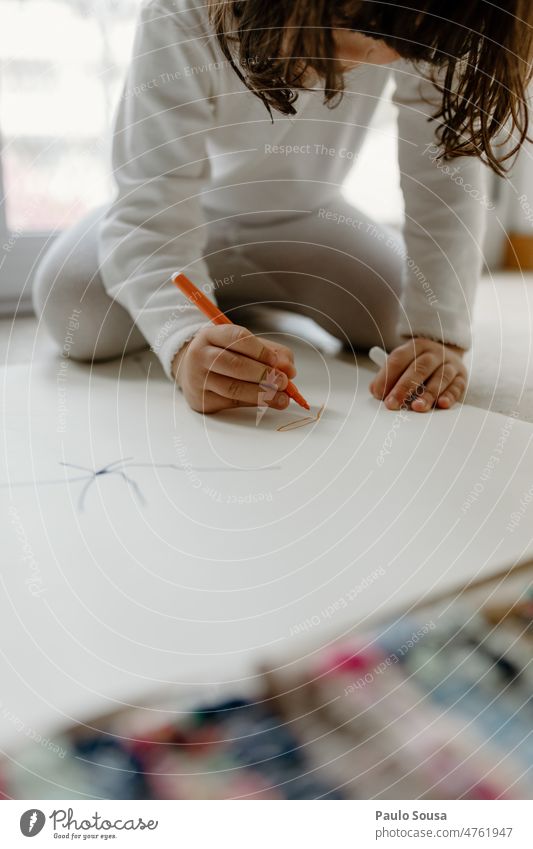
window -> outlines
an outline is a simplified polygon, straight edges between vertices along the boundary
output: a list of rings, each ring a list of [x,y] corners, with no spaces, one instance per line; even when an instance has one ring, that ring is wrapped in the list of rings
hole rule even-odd
[[[141,0],[2,0],[2,25],[0,29],[0,131],[2,135],[2,203],[0,215],[0,303],[4,311],[12,310],[20,299],[29,303],[29,278],[50,233],[72,225],[89,210],[108,199],[111,188],[108,165],[109,129],[131,48],[135,19]]]

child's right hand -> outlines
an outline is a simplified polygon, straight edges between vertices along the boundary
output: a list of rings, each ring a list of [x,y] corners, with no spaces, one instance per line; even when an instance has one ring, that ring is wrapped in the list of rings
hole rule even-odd
[[[199,412],[212,413],[233,407],[266,405],[280,411],[288,406],[290,399],[283,390],[287,387],[288,380],[296,375],[293,354],[287,347],[255,336],[243,326],[225,324],[221,325],[206,325],[175,356],[172,367],[172,373],[192,409]]]

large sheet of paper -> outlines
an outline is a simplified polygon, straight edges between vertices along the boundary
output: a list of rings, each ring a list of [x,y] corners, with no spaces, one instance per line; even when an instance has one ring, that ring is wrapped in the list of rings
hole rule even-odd
[[[11,367],[2,371],[3,446],[0,485],[3,548],[0,602],[2,677],[0,744],[21,742],[28,728],[43,733],[131,701],[169,682],[216,684],[223,681],[250,681],[259,662],[279,664],[321,646],[334,637],[501,570],[532,551],[532,426],[467,406],[426,415],[388,411],[367,392],[372,372],[322,355],[309,345],[297,348],[298,385],[316,409],[326,404],[320,420],[303,427],[281,431],[276,428],[306,415],[295,405],[283,413],[245,409],[206,418],[191,411],[148,356],[90,368],[64,360],[26,367]]]

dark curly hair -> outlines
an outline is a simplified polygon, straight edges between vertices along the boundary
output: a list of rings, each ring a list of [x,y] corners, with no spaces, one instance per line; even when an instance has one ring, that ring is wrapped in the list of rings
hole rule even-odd
[[[440,73],[438,83],[435,72],[429,73],[442,96],[440,110],[432,117],[439,122],[437,133],[443,157],[480,156],[498,175],[506,172],[505,162],[512,159],[528,136],[527,88],[531,77],[533,0],[289,0],[209,0],[210,19],[222,50],[243,82],[264,102],[270,113],[273,108],[284,114],[295,114],[294,105],[306,70],[311,69],[324,81],[325,101],[332,108],[343,95],[343,73],[335,59],[334,29],[346,28],[383,41],[403,58],[418,63],[427,63]]]

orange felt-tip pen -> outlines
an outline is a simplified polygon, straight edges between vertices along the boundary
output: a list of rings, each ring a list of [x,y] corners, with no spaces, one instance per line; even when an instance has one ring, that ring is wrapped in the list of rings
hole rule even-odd
[[[219,325],[224,324],[232,324],[231,320],[222,312],[218,308],[211,300],[193,284],[185,274],[181,273],[173,277],[173,282],[177,287],[189,300],[193,304],[199,308],[201,312],[215,324]],[[285,390],[283,390],[287,395],[305,409],[311,409],[308,403],[299,392],[295,385],[290,380]]]

